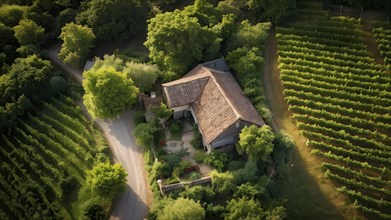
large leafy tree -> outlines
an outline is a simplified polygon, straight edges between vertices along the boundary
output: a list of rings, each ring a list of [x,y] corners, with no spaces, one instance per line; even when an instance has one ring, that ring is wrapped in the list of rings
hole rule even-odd
[[[106,199],[112,199],[125,189],[125,185],[127,173],[123,166],[119,164],[112,165],[108,163],[99,163],[93,167],[93,169],[87,172],[87,184],[91,187],[92,191],[96,193],[99,196]]]
[[[50,90],[48,91],[50,75],[51,75],[53,68],[50,62],[51,61],[43,60],[36,55],[33,55],[26,58],[20,58],[11,66],[10,70],[7,74],[0,76],[0,129],[6,127],[11,127],[16,123],[17,117],[22,115],[32,107],[32,103],[37,104],[44,100],[50,96]]]
[[[274,135],[270,127],[266,125],[259,127],[253,125],[250,126],[245,126],[242,130],[239,136],[240,139],[236,146],[237,150],[239,154],[246,154],[251,161],[266,161],[268,157],[273,150],[274,144],[273,146]]]
[[[117,71],[112,67],[103,66],[103,67],[96,70],[91,70],[84,73],[85,80],[83,80],[83,86],[85,90],[85,95],[83,96],[84,102],[89,112],[93,117],[104,118],[109,118],[119,114],[121,111],[135,103],[137,95],[139,91],[137,87],[135,87],[133,81],[127,78],[125,74]]]
[[[93,34],[92,29],[86,26],[79,25],[72,22],[65,25],[62,29],[61,34],[59,38],[63,41],[60,52],[58,55],[60,59],[62,59],[64,63],[68,63],[75,67],[81,67],[86,61],[91,52],[91,51],[95,37],[94,32]]]
[[[251,48],[250,50],[246,48],[242,47],[244,48],[239,48],[229,53],[226,59],[229,65],[235,72],[240,81],[244,82],[246,78],[251,77],[258,76],[262,74],[264,61],[262,57],[260,49],[256,47]]]
[[[251,25],[249,21],[247,20],[243,20],[237,29],[227,41],[226,44],[227,49],[226,49],[228,52],[236,49],[240,47],[249,48],[258,47],[262,47],[262,46],[268,35],[271,24],[270,22],[258,23],[255,25]]]
[[[202,60],[206,60],[214,58],[217,56],[220,46],[221,40],[214,31],[210,28],[200,25],[196,17],[192,17],[181,11],[177,10],[173,12],[167,12],[163,14],[158,14],[156,17],[149,20],[147,41],[146,39],[145,46],[149,49],[150,53],[149,56],[159,67],[163,71],[165,71],[164,80],[170,80],[179,77],[187,71],[187,69]]]
[[[5,4],[0,7],[0,22],[4,23],[6,26],[11,27],[17,26],[19,22],[24,16],[25,18],[29,10],[29,7],[27,6],[16,5],[10,4]]]
[[[159,71],[159,69],[154,65],[150,65],[141,63],[131,62],[133,61],[126,63],[126,66],[123,71],[127,76],[133,80],[135,84],[140,90],[140,91],[145,92],[150,91],[152,87],[155,83],[156,82]]]
[[[142,0],[92,0],[90,1],[85,1],[82,5],[82,12],[76,16],[76,20],[82,24],[86,24],[91,27],[99,40],[122,40],[128,38],[128,37],[137,33],[145,27],[147,18],[150,8],[148,1]]]
[[[232,199],[227,205],[228,212],[225,216],[225,220],[229,220],[246,219],[261,220],[262,218],[263,220],[264,212],[260,204],[256,200],[247,198],[248,197],[243,197],[239,199]]]
[[[168,203],[163,210],[161,214],[156,218],[159,220],[201,220],[205,218],[205,211],[200,204],[190,199],[186,199],[181,197],[177,199]]]
[[[18,41],[21,45],[26,45],[30,44],[39,46],[43,41],[44,39],[44,35],[45,29],[42,27],[36,24],[34,21],[26,19],[22,19],[24,20],[20,20],[19,24],[17,26],[13,27],[14,33],[15,31],[15,36]]]
[[[296,14],[296,0],[249,0],[248,5],[249,5],[249,9],[253,11],[257,15],[262,18],[266,18],[267,20],[277,24],[285,21],[291,16]]]

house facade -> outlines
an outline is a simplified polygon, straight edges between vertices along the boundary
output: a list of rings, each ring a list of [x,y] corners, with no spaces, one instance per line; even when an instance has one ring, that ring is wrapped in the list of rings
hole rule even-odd
[[[173,109],[174,113],[174,120],[191,115],[194,119],[202,136],[203,145],[210,152],[214,150],[225,146],[234,144],[238,139],[240,132],[244,126],[254,124],[261,127],[265,124],[253,105],[237,83],[224,59],[219,59],[205,63],[201,63],[180,79],[168,83],[162,84],[163,96],[169,108]]]

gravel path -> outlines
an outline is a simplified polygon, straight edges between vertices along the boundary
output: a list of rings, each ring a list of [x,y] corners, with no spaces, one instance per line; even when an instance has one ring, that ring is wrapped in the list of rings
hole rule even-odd
[[[116,118],[109,120],[96,119],[95,122],[100,126],[111,149],[114,161],[122,164],[128,173],[126,191],[120,194],[113,204],[112,211],[110,219],[133,220],[139,220],[143,219],[147,216],[148,206],[151,202],[152,198],[148,185],[145,172],[142,153],[142,148],[136,145],[134,137],[131,133],[134,127],[132,112],[128,110],[123,113]],[[78,82],[81,83],[82,79],[82,69],[75,69],[61,62],[57,57],[60,46],[61,45],[57,44],[48,49],[49,58],[58,66]],[[82,106],[84,112],[88,114],[83,104]]]

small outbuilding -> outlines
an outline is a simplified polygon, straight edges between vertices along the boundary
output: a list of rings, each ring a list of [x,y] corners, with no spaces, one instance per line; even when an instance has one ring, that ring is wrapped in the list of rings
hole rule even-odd
[[[210,152],[215,149],[221,148],[227,145],[232,145],[238,141],[239,134],[244,126],[254,124],[262,127],[265,123],[248,98],[244,93],[230,71],[228,66],[224,59],[223,58],[200,64],[180,79],[168,83],[162,84],[163,96],[169,108],[173,109],[174,113],[174,120],[191,115],[194,119],[202,136],[203,145]]]

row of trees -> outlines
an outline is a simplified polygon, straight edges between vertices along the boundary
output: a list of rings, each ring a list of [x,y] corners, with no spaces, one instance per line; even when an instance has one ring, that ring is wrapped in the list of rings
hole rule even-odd
[[[358,201],[357,205],[365,212],[381,217],[389,217],[388,208],[389,204],[388,199],[389,191],[386,187],[388,181],[387,177],[390,171],[386,168],[390,162],[387,151],[391,149],[389,137],[391,122],[388,117],[390,112],[389,105],[391,100],[388,83],[391,79],[384,66],[378,65],[366,55],[366,47],[361,37],[362,31],[356,20],[339,18],[328,21],[324,18],[322,22],[323,26],[318,27],[316,22],[312,25],[296,25],[286,28],[278,28],[277,38],[279,45],[278,50],[281,72],[285,94],[294,118],[303,135],[308,138],[307,145],[314,147],[313,154],[326,158],[330,162],[324,165],[326,177],[337,181],[342,187],[337,189]],[[336,48],[340,45],[347,49]],[[350,41],[352,37],[357,38]]]

